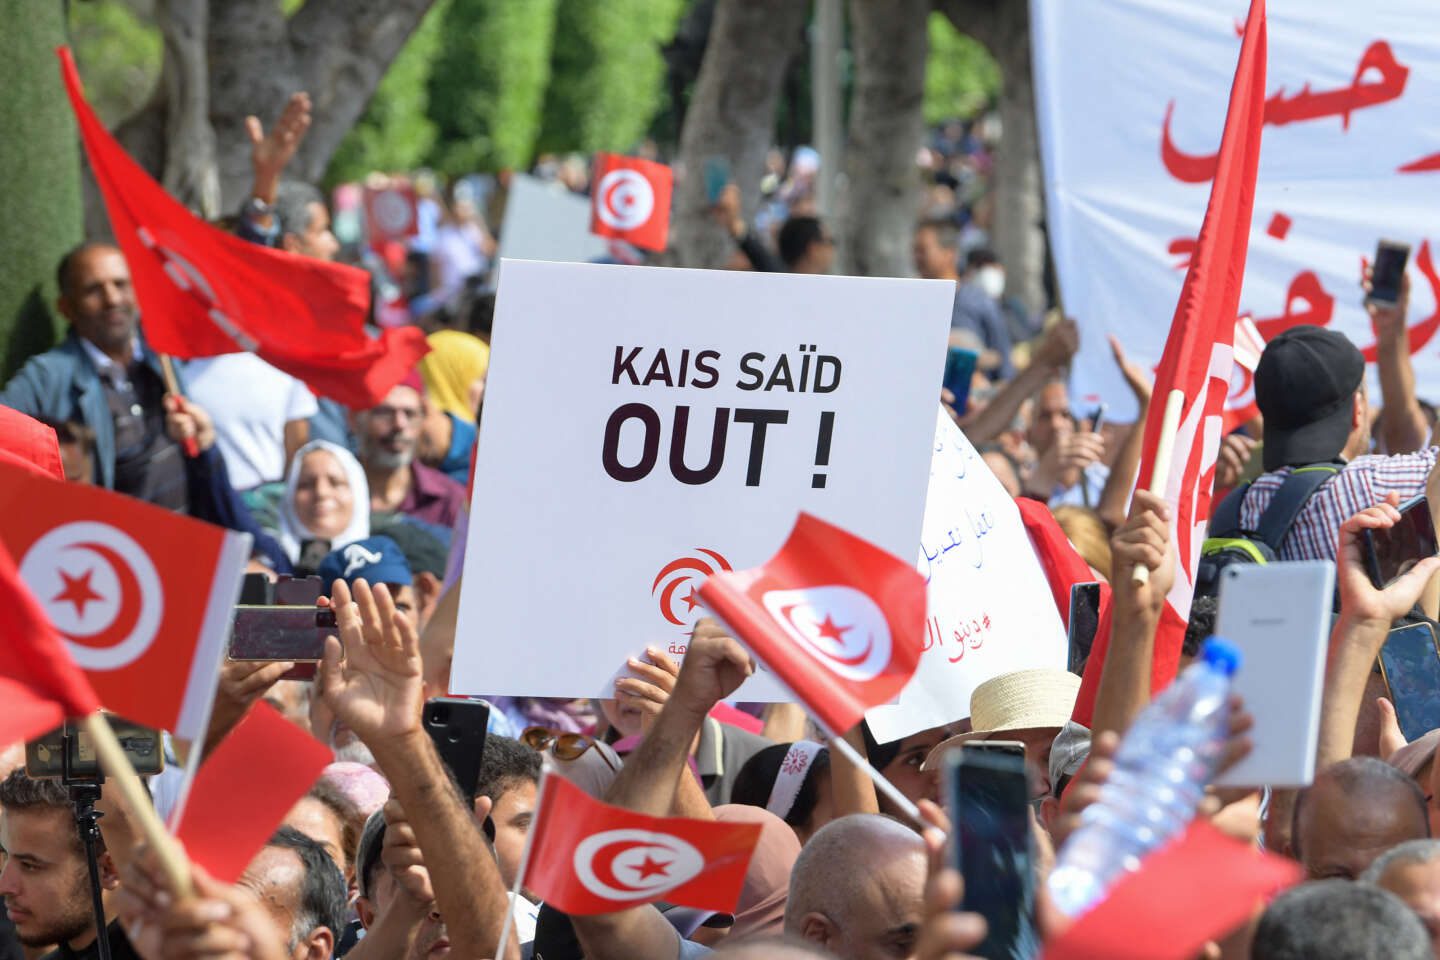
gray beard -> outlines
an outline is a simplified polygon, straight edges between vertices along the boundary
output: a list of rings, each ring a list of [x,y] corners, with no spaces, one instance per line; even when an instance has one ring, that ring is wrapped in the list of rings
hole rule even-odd
[[[368,451],[367,462],[371,467],[384,470],[395,470],[407,467],[411,464],[414,458],[413,451],[405,451],[392,453],[388,451]]]

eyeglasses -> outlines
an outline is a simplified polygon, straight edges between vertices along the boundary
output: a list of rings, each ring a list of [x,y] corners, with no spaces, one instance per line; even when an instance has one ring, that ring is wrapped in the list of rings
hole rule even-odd
[[[541,726],[533,726],[525,729],[520,736],[521,742],[538,752],[544,752],[548,749],[557,759],[564,761],[572,761],[577,759],[597,743],[593,738],[582,734],[559,731]],[[596,750],[603,760],[613,771],[616,767],[603,750]]]

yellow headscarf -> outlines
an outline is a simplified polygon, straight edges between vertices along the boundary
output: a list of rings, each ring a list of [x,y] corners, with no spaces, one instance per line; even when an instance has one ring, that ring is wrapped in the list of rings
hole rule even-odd
[[[455,330],[441,330],[429,335],[427,340],[432,350],[420,361],[419,368],[430,400],[443,410],[471,423],[475,422],[475,411],[470,405],[470,388],[474,381],[484,377],[487,373],[490,349],[484,342],[471,334]]]

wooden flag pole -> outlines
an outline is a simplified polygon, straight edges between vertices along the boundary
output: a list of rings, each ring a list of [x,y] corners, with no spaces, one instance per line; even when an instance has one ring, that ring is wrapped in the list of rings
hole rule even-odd
[[[106,776],[119,790],[126,806],[138,825],[141,833],[159,857],[173,895],[180,900],[191,898],[194,891],[186,858],[161,821],[146,790],[103,714],[97,711],[84,718],[83,727],[93,746]]]
[[[1185,401],[1184,392],[1174,388],[1168,394],[1162,420],[1161,430],[1147,492],[1157,495],[1163,495],[1170,473],[1176,439]],[[1142,565],[1135,568],[1132,575],[1132,582],[1137,585],[1143,585],[1149,582],[1150,570]]]
[[[184,397],[180,389],[172,358],[167,354],[159,354],[160,361],[167,391],[179,400],[183,401]],[[197,437],[191,436],[183,438],[182,445],[186,457],[192,459],[198,457],[200,453]]]

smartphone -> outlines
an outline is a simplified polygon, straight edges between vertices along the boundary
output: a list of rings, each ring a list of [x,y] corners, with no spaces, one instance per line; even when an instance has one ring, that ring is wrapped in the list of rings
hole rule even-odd
[[[1232,692],[1242,697],[1254,720],[1249,754],[1216,780],[1217,785],[1247,787],[1269,785],[1279,788],[1303,787],[1313,782],[1320,725],[1324,674],[1332,622],[1335,564],[1327,561],[1298,561],[1266,564],[1232,564],[1221,571],[1215,633],[1233,643],[1241,654],[1242,667],[1233,677]]]
[[[977,352],[960,347],[950,346],[948,352],[942,386],[953,394],[955,399],[954,408],[958,415],[963,416],[966,412],[971,385],[979,357]]]
[[[1366,566],[1372,583],[1379,589],[1386,587],[1412,568],[1416,563],[1439,552],[1433,521],[1426,496],[1421,495],[1400,506],[1400,520],[1390,528],[1363,531]]]
[[[487,732],[490,705],[484,701],[445,697],[426,700],[422,713],[422,725],[434,743],[440,757],[452,774],[467,801],[473,801],[478,783]]]
[[[722,193],[731,180],[730,168],[728,158],[723,155],[711,155],[706,158],[704,164],[704,172],[707,203],[712,206],[719,201]]]
[[[25,767],[27,775],[33,779],[61,779],[66,782],[92,782],[100,780],[101,768],[89,736],[77,721],[68,722],[25,744]],[[114,731],[122,749],[137,773],[142,776],[159,775],[165,768],[163,745],[159,731],[132,723],[110,714],[105,714],[105,719]]]
[[[1068,624],[1068,671],[1082,676],[1098,629],[1100,601],[1100,582],[1086,582],[1073,584],[1071,588]]]
[[[1020,741],[996,740],[975,740],[966,742],[961,745],[963,749],[989,751],[1019,757],[1023,759],[1025,750],[1024,743]]]
[[[1108,409],[1108,405],[1101,403],[1092,411],[1089,417],[1090,425],[1090,432],[1095,433],[1100,433]]]
[[[1392,630],[1381,649],[1379,659],[1382,674],[1389,691],[1389,698],[1394,705],[1401,730],[1408,741],[1413,741],[1433,729],[1440,728],[1440,653],[1433,625],[1423,622]]]
[[[1370,280],[1371,289],[1366,298],[1367,302],[1392,306],[1398,303],[1403,279],[1410,252],[1410,245],[1382,239],[1378,242]]]
[[[333,634],[336,624],[334,612],[324,608],[297,606],[256,606],[238,605],[235,610],[227,656],[229,660],[266,662],[293,661],[297,666],[286,674],[286,679],[312,679],[315,673],[316,665],[323,657],[326,637]]]
[[[1027,960],[1039,954],[1040,938],[1035,925],[1035,872],[1030,824],[1029,791],[1024,759],[1009,751],[989,749],[953,749],[944,759],[953,829],[950,840],[952,858],[964,881],[963,909],[983,914],[989,927],[986,939],[970,953],[988,960]]]

